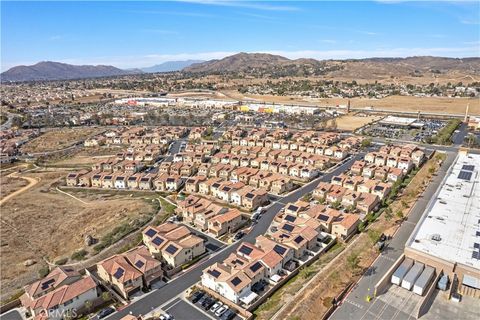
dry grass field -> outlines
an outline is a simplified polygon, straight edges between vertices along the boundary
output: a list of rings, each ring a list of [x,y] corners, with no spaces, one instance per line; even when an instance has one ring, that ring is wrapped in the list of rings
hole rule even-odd
[[[63,149],[68,147],[79,141],[80,141],[99,133],[105,130],[100,128],[86,127],[80,128],[71,128],[55,129],[47,132],[32,140],[27,143],[22,147],[22,151],[28,153],[36,153],[52,151]]]
[[[439,97],[439,98],[403,96],[391,96],[381,99],[354,98],[350,99],[339,98],[315,99],[309,99],[293,96],[254,95],[244,95],[232,90],[228,90],[223,93],[229,97],[241,100],[255,100],[264,102],[287,103],[296,103],[308,105],[331,106],[342,105],[346,105],[349,99],[353,108],[364,108],[371,107],[379,109],[384,109],[398,111],[403,111],[418,112],[416,111],[456,114],[463,114],[468,103],[470,107],[469,110],[470,114],[480,115],[480,98],[447,98]]]
[[[378,120],[382,118],[381,116],[366,116],[348,115],[344,115],[346,116],[341,116],[336,119],[337,129],[342,130],[349,131],[353,131],[367,124]]]
[[[18,178],[13,177],[9,177],[6,175],[2,175],[0,179],[1,181],[0,195],[0,199],[4,198],[10,194],[26,186],[28,183],[26,180]]]
[[[89,234],[96,238],[100,238],[120,224],[130,221],[142,213],[152,212],[153,208],[150,204],[141,199],[125,196],[84,196],[80,193],[76,194],[83,202],[61,193],[56,190],[55,183],[65,177],[66,172],[62,171],[29,173],[25,176],[41,179],[39,183],[30,189],[6,201],[1,208],[2,212],[0,230],[2,235],[0,248],[1,260],[1,266],[2,300],[11,293],[37,278],[39,269],[44,266],[43,257],[48,257],[49,261],[55,261],[61,257],[70,257],[73,252],[84,247],[83,236]],[[36,264],[29,267],[24,266],[24,262],[29,259],[35,260]],[[2,178],[2,188],[9,182]]]

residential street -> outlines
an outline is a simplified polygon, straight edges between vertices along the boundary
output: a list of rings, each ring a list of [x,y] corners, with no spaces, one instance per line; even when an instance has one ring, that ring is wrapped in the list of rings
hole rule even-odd
[[[272,205],[261,217],[251,232],[244,237],[241,241],[233,244],[214,254],[207,260],[202,262],[188,272],[171,281],[161,288],[150,292],[140,299],[132,303],[122,310],[111,315],[107,319],[115,320],[119,319],[128,314],[139,315],[143,315],[174,299],[181,293],[199,281],[203,269],[217,262],[223,261],[228,255],[236,250],[240,243],[244,241],[253,242],[257,236],[265,233],[268,229],[274,217],[287,203],[296,201],[308,193],[314,190],[321,181],[329,181],[333,176],[341,173],[350,168],[354,161],[363,158],[364,153],[360,153],[344,163],[331,172],[323,175],[290,194],[281,198]]]

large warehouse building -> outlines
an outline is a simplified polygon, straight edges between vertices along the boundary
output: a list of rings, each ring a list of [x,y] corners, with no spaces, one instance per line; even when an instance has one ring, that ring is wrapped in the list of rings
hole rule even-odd
[[[456,290],[461,294],[480,298],[480,155],[469,154],[465,151],[460,151],[456,160],[449,170],[434,198],[419,222],[406,245],[405,252],[405,257],[432,267],[436,269],[436,273],[447,275]]]

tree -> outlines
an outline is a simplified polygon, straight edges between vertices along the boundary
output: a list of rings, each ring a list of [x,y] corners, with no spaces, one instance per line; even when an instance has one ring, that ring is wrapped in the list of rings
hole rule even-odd
[[[372,143],[372,140],[369,138],[365,139],[361,142],[361,148],[365,149],[366,148],[370,147]]]
[[[106,302],[110,301],[111,300],[111,296],[110,292],[106,291],[104,292],[103,292],[101,296],[103,301]]]
[[[359,257],[358,253],[354,252],[352,252],[347,258],[347,265],[350,269],[354,270],[358,268],[359,258]]]

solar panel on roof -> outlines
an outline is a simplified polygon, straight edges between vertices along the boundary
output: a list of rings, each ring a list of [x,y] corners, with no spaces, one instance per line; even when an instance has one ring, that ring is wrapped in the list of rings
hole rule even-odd
[[[475,166],[473,165],[463,165],[462,168],[462,170],[470,171],[474,171]]]
[[[479,249],[480,249],[480,244],[478,243],[474,243],[474,248]]]
[[[137,268],[141,268],[143,267],[145,263],[143,261],[139,260],[135,263],[135,265]]]
[[[176,254],[174,253],[178,251],[178,248],[173,245],[169,245],[166,249],[167,252],[171,254]]]
[[[283,255],[286,251],[287,249],[286,248],[279,245],[275,245],[273,249],[275,252],[281,255]]]
[[[218,277],[220,274],[220,272],[214,269],[215,270],[208,270],[207,272],[211,275],[216,278],[218,278]]]
[[[153,229],[150,228],[150,229],[145,232],[146,235],[150,237],[153,237],[157,232]]]
[[[260,262],[256,262],[256,263],[251,266],[250,265],[250,270],[253,272],[255,272],[259,270],[262,266]]]
[[[299,210],[298,209],[298,207],[294,205],[290,205],[288,208],[288,210],[295,211]]]
[[[55,283],[55,279],[50,279],[48,280],[43,283],[42,284],[41,289],[47,289],[51,284]]]
[[[294,226],[288,224],[284,224],[282,228],[282,229],[287,231],[290,232],[294,230]]]
[[[163,243],[164,241],[165,240],[159,237],[157,237],[153,239],[152,242],[156,245],[158,246],[159,245]]]
[[[329,217],[329,216],[321,214],[319,216],[319,220],[324,221],[328,221]]]
[[[234,286],[236,286],[242,282],[240,278],[236,277],[232,279],[231,282]]]
[[[116,279],[120,279],[123,275],[124,274],[124,270],[122,268],[118,268],[114,274],[114,276]]]
[[[475,259],[480,260],[480,252],[474,251],[472,254],[472,258]]]
[[[305,239],[301,236],[297,236],[294,240],[298,245],[300,243]]]
[[[246,255],[250,255],[250,254],[253,250],[253,249],[243,245],[243,246],[240,247],[239,252],[240,252]]]
[[[285,218],[285,220],[286,220],[290,222],[294,222],[296,219],[296,217],[291,215],[287,215]]]
[[[480,237],[480,231],[476,231],[476,236],[479,237]]]
[[[461,179],[465,180],[470,181],[470,180],[472,176],[472,172],[468,171],[462,171],[464,170],[460,171],[459,175],[458,176],[459,179]]]

